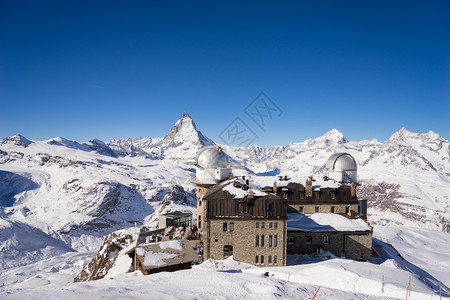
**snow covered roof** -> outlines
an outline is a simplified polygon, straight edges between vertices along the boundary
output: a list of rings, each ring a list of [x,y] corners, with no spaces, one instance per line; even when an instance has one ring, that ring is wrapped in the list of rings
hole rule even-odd
[[[173,241],[162,242],[143,245],[136,248],[136,253],[145,270],[158,268],[187,263],[197,260],[198,256],[192,248],[188,241],[184,240],[171,240]]]
[[[302,214],[290,213],[292,214],[288,214],[288,219],[287,223],[288,231],[300,231],[317,232],[340,231],[364,231],[371,230],[370,226],[360,218],[355,218],[351,219],[344,216],[338,214],[328,213]]]

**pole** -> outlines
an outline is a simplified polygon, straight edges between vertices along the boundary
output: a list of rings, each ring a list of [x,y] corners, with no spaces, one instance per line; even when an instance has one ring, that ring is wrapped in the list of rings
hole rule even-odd
[[[290,272],[288,275],[288,281],[289,283],[290,276]]]
[[[406,294],[406,300],[408,299],[409,286],[409,282],[408,284]]]
[[[317,294],[321,287],[320,285],[313,297],[312,300],[314,300]]]
[[[382,275],[382,294],[384,294],[384,284],[385,286],[384,279],[384,275]]]
[[[440,300],[442,300],[441,285],[440,287],[440,291],[439,289],[440,295]]]
[[[136,222],[134,222],[135,236],[136,245],[135,246],[134,264],[134,271],[136,271],[137,267],[137,237]]]
[[[411,295],[411,291],[410,287],[411,281],[411,276],[409,276],[409,281],[408,285],[409,289],[409,296],[408,294],[409,298]]]

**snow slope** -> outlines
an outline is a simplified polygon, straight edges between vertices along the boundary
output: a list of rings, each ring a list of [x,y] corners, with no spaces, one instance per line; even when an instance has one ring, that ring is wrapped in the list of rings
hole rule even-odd
[[[316,299],[405,299],[407,285],[411,277],[411,295],[407,299],[439,299],[439,292],[428,285],[427,280],[439,281],[434,276],[424,277],[426,271],[418,266],[415,270],[411,262],[402,260],[398,254],[387,251],[383,257],[374,263],[353,261],[334,257],[328,254],[320,256],[290,256],[288,260],[289,266],[285,267],[262,268],[234,261],[230,258],[223,261],[209,260],[193,269],[169,273],[165,272],[144,276],[139,272],[125,273],[132,260],[126,257],[117,264],[105,278],[95,281],[73,283],[73,277],[90,261],[89,257],[95,256],[93,252],[76,252],[68,253],[32,264],[3,271],[0,277],[0,298],[5,299],[22,299],[28,297],[35,299],[71,299],[85,297],[96,299],[104,297],[134,299],[146,297],[168,299],[209,299],[213,298],[232,299],[240,298],[261,299],[289,298],[310,299],[321,285]],[[449,238],[450,234],[442,232],[434,241],[427,238],[428,231],[424,229],[414,229],[403,227],[403,234],[418,236],[413,240],[409,239],[398,241],[397,248],[409,249],[423,259],[428,257],[440,260],[443,267],[449,269],[450,263],[446,253],[438,253],[435,249],[441,248],[441,243]],[[392,227],[375,227],[381,233],[396,230]],[[443,293],[450,293],[449,289],[441,282]],[[449,272],[440,276],[449,281]],[[269,277],[261,276],[265,271],[269,272]],[[427,248],[422,248],[421,244],[428,244]],[[385,283],[383,292],[382,287],[383,277]]]

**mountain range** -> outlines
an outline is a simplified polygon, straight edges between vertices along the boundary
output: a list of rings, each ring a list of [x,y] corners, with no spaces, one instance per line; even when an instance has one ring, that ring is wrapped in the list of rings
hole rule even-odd
[[[36,141],[17,135],[3,139],[0,144],[0,268],[26,264],[40,258],[45,258],[72,249],[96,249],[105,235],[115,230],[140,224],[155,224],[160,213],[172,210],[187,210],[195,213],[195,187],[189,179],[195,175],[194,160],[199,148],[216,143],[199,131],[191,117],[185,112],[164,138],[119,139],[106,142],[95,139],[84,144],[59,137],[44,141]],[[383,143],[376,140],[350,141],[338,130],[334,129],[317,138],[312,138],[302,142],[272,147],[236,147],[229,145],[221,145],[233,163],[243,165],[252,176],[283,175],[301,177],[320,177],[324,175],[326,159],[335,152],[349,152],[358,163],[358,197],[368,199],[368,209],[369,221],[373,224],[395,224],[430,228],[436,230],[450,232],[450,141],[433,132],[423,133],[412,133],[402,128]]]

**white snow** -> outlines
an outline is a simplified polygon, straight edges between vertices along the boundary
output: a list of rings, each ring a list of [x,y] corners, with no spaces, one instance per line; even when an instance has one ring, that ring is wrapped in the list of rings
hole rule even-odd
[[[180,251],[182,251],[183,245],[181,241],[182,240],[172,240],[174,241],[161,242],[159,243],[159,247],[162,249],[174,249]]]
[[[369,226],[365,221],[360,218],[350,219],[345,217],[338,214],[326,213],[305,214],[299,213],[292,213],[288,215],[288,219],[287,224],[288,230],[316,231],[362,231],[371,230]]]
[[[159,267],[167,264],[163,261],[163,259],[170,259],[178,256],[181,254],[177,254],[162,252],[157,252],[147,251],[142,248],[137,248],[136,251],[137,255],[140,256],[144,257],[143,265],[148,267],[155,266]]]

